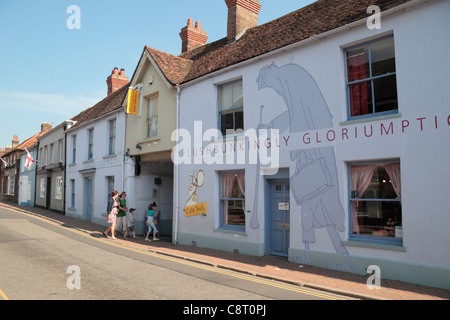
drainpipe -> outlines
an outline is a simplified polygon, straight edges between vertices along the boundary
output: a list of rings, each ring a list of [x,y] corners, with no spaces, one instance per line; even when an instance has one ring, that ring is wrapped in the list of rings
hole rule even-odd
[[[178,229],[179,207],[179,165],[176,163],[174,163],[175,167],[175,177],[174,181],[175,185],[175,212],[174,233],[173,244],[177,245],[178,243]],[[179,136],[178,130],[180,127],[180,88],[178,84],[177,87],[177,100],[176,123],[176,136],[177,142],[178,144]]]

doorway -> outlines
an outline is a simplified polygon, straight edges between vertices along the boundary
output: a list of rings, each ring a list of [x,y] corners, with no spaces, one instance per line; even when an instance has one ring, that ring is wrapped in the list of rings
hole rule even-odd
[[[268,229],[270,234],[269,245],[270,245],[269,254],[284,256],[288,256],[288,252],[290,245],[290,188],[289,179],[278,179],[276,180],[270,180],[270,194],[269,215],[268,219],[269,225]]]

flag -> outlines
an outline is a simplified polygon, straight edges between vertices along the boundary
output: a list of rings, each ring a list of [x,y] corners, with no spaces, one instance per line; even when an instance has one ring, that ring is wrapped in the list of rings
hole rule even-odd
[[[10,165],[4,160],[4,159],[0,157],[0,158],[4,164],[5,169],[6,167]]]
[[[30,164],[35,162],[32,156],[26,148],[25,149],[27,153],[27,155],[25,163],[25,166],[28,170],[30,167],[32,165]]]

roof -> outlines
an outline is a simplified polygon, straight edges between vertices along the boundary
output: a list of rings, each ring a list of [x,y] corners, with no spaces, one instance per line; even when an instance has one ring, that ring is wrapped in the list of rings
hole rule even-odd
[[[185,83],[210,73],[304,40],[346,25],[359,20],[369,18],[367,11],[369,6],[374,5],[378,6],[382,12],[411,1],[406,0],[319,0],[309,5],[270,22],[247,30],[241,38],[231,44],[227,43],[226,37],[217,41],[175,56],[147,47],[147,49],[166,77],[173,84]]]
[[[37,143],[38,139],[49,131],[49,129],[43,129],[43,130],[24,141],[14,148],[5,153],[1,156],[3,157],[11,153],[25,151],[25,149],[32,149]]]
[[[83,111],[74,117],[70,119],[77,122],[68,130],[76,128],[89,121],[93,120],[102,116],[117,109],[123,108],[122,103],[128,91],[129,85],[124,85],[123,87],[112,93],[99,102],[93,106]]]
[[[168,81],[173,85],[177,85],[182,82],[190,70],[194,61],[187,59],[169,54],[155,49],[148,46],[144,47],[151,56],[158,66]]]

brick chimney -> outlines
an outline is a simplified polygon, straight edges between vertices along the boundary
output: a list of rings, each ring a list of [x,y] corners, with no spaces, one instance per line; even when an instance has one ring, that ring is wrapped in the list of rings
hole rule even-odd
[[[246,30],[254,27],[258,25],[258,15],[260,11],[261,7],[258,0],[225,0],[228,10],[227,37],[228,42],[234,42],[238,36]]]
[[[125,70],[122,68],[119,73],[119,71],[117,67],[112,70],[111,75],[107,78],[106,83],[107,81],[108,90],[107,95],[109,95],[114,92],[118,90],[129,83],[128,77],[125,76]]]
[[[200,21],[197,21],[194,28],[193,19],[189,17],[187,24],[187,26],[181,29],[180,35],[182,42],[182,53],[188,51],[195,49],[202,46],[206,44],[208,38],[206,32],[201,29],[201,25]]]
[[[13,136],[12,145],[12,149],[16,148],[19,144],[19,140],[17,135],[15,135]]]
[[[43,124],[42,122],[41,128],[41,132],[47,132],[51,130],[52,129],[52,125],[53,124],[49,123],[44,122]]]

